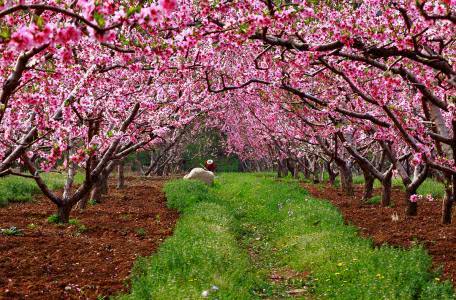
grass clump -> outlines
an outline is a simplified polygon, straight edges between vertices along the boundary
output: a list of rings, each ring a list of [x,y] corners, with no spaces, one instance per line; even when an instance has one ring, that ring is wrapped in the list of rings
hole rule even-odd
[[[22,230],[19,229],[14,226],[11,226],[13,227],[2,229],[0,229],[0,234],[6,235],[9,236],[22,236],[23,234]]]
[[[94,206],[98,204],[97,200],[95,199],[91,199],[88,201],[88,205],[90,206]]]
[[[382,196],[378,195],[372,197],[365,202],[368,204],[375,205],[380,203],[381,201]]]
[[[209,187],[205,184],[199,181],[195,180],[177,180],[169,182],[165,185],[164,190],[166,194],[167,198],[167,203],[170,208],[174,208],[181,212],[185,211],[187,208],[191,207],[197,203],[205,201],[210,202],[214,201],[212,193],[209,192]]]
[[[146,236],[147,232],[144,228],[141,227],[141,228],[136,229],[136,233],[138,237],[144,238]]]
[[[58,224],[59,222],[59,218],[57,214],[53,214],[51,215],[47,218],[47,222],[53,224]]]

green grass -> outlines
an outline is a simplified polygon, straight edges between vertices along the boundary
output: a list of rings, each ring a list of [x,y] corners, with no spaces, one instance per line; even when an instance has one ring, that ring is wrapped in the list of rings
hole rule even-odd
[[[435,198],[443,198],[445,193],[445,189],[443,184],[433,179],[426,179],[418,189],[418,194],[422,195],[426,195],[430,194]]]
[[[9,176],[0,178],[0,206],[6,206],[10,202],[26,202],[31,201],[34,195],[40,193],[40,190],[33,179],[26,178],[14,176]],[[65,176],[61,174],[57,173],[43,173],[42,176],[44,180],[48,185],[50,189],[55,190],[63,188],[65,181]],[[75,183],[82,183],[84,174],[76,174]]]
[[[454,299],[452,285],[448,282],[441,282],[438,275],[430,271],[431,259],[421,247],[404,250],[387,246],[373,247],[372,241],[359,237],[355,227],[345,225],[340,212],[328,202],[314,199],[293,180],[288,179],[276,181],[272,175],[252,174],[223,174],[217,180],[215,186],[210,188],[195,182],[174,181],[168,184],[165,189],[171,206],[180,210],[183,214],[177,225],[175,234],[162,245],[156,255],[139,260],[135,266],[131,294],[121,297],[125,299],[200,299],[203,292],[215,284],[220,290],[209,294],[209,299],[226,299],[289,298],[287,291],[291,289],[303,289],[309,291],[301,296],[319,299]],[[272,271],[281,273],[283,269],[299,272],[309,272],[309,276],[291,282],[275,284],[269,280]]]
[[[137,261],[133,270],[132,289],[131,294],[119,297],[123,299],[200,299],[203,292],[209,293],[212,299],[251,299],[251,288],[256,285],[248,254],[239,247],[235,233],[237,222],[230,211],[225,207],[210,200],[216,200],[208,191],[207,187],[201,183],[178,180],[167,184],[165,189],[170,206],[184,213],[178,222],[173,236],[167,239],[161,246],[157,254]]]
[[[380,204],[382,197],[379,195],[375,195],[377,196],[374,196],[367,200],[368,205],[369,204],[376,205],[376,204]]]

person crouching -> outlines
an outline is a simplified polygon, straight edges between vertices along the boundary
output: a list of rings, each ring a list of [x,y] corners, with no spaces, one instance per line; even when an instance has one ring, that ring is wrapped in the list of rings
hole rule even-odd
[[[205,164],[205,165],[206,170],[213,172],[215,172],[216,168],[216,166],[213,160],[207,160]]]

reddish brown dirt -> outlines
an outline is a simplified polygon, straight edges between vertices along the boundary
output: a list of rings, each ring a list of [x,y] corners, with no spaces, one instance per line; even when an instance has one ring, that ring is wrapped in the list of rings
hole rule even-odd
[[[329,185],[322,185],[302,184],[314,197],[329,200],[340,209],[347,223],[352,224],[360,228],[361,235],[372,238],[376,246],[386,243],[397,246],[409,247],[417,243],[423,244],[432,257],[436,268],[443,266],[444,277],[450,279],[455,286],[456,278],[456,225],[440,225],[441,201],[432,201],[422,200],[418,206],[418,217],[405,217],[405,193],[399,188],[394,188],[392,197],[393,207],[383,207],[379,205],[359,204],[362,197],[362,186],[356,186],[355,197],[346,197],[340,190]],[[399,217],[399,221],[393,221],[391,216],[396,213]],[[379,195],[380,191],[376,190],[375,195]]]
[[[90,207],[81,213],[75,209],[70,218],[75,218],[86,227],[86,232],[75,225],[63,226],[47,223],[47,217],[55,212],[55,207],[47,200],[39,196],[34,203],[20,204],[12,204],[5,208],[0,208],[0,229],[15,226],[24,232],[24,236],[8,236],[0,235],[0,299],[95,299],[99,296],[105,296],[127,291],[128,277],[136,257],[150,255],[167,236],[171,235],[178,216],[177,212],[167,209],[162,191],[163,180],[151,180],[135,178],[128,178],[126,188],[118,192],[112,184],[109,195],[99,204]],[[30,224],[34,224],[36,228],[32,229]]]

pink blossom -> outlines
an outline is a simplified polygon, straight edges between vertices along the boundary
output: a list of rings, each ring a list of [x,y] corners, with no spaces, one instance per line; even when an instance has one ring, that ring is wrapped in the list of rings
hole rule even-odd
[[[160,0],[160,5],[163,9],[164,10],[169,12],[175,10],[177,6],[177,1],[175,0]]]
[[[415,195],[411,195],[409,201],[410,199],[410,202],[414,203],[419,202],[417,201],[421,199],[421,196],[414,194]]]
[[[58,43],[65,44],[71,41],[75,42],[79,40],[81,36],[81,34],[79,30],[73,26],[69,26],[62,29],[57,33],[56,40]]]
[[[28,29],[30,28],[22,27],[14,33],[11,38],[14,45],[19,51],[29,49],[33,47],[34,45],[34,38],[33,33]]]

